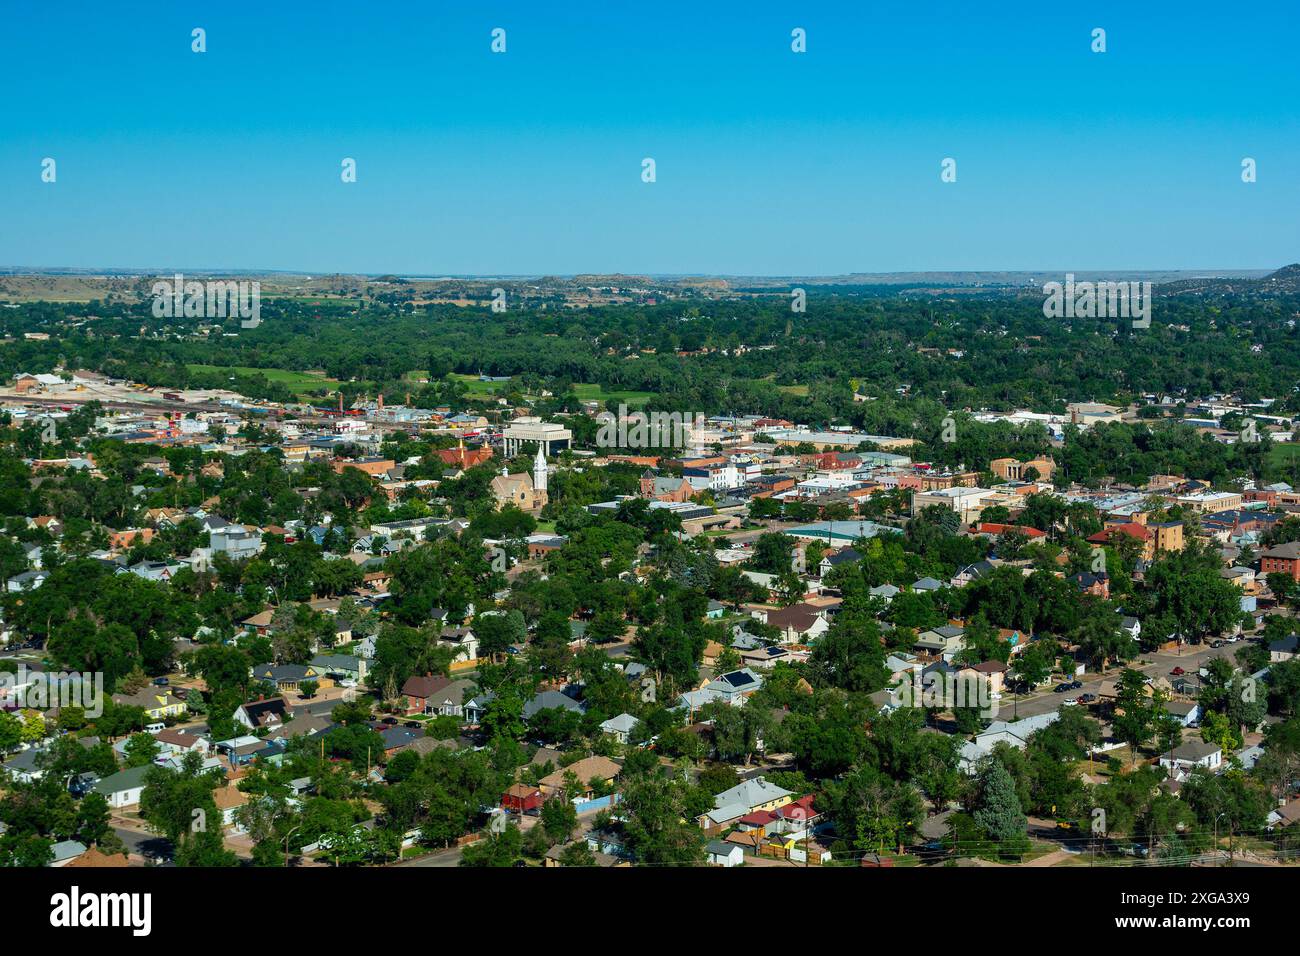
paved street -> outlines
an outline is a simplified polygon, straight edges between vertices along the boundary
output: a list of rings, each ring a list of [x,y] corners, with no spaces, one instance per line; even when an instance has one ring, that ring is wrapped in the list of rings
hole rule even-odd
[[[405,860],[394,865],[400,867],[458,867],[462,854],[462,848],[458,847],[439,851],[425,856]]]
[[[1059,708],[1064,700],[1085,693],[1095,693],[1103,680],[1115,679],[1123,668],[1112,666],[1104,675],[1098,672],[1089,672],[1079,678],[1084,686],[1080,689],[1059,694],[1049,688],[1017,699],[1008,692],[999,702],[998,719],[1009,720],[1043,714]],[[1235,652],[1247,645],[1245,640],[1216,649],[1206,646],[1184,647],[1181,654],[1174,652],[1159,652],[1143,654],[1137,660],[1148,662],[1134,667],[1152,678],[1162,675],[1167,677],[1176,666],[1192,674],[1214,657],[1224,657],[1235,663]]]

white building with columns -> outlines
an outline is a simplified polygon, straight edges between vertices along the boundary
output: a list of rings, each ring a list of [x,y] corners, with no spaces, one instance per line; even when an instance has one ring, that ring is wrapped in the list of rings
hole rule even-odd
[[[556,423],[544,422],[540,417],[527,416],[513,419],[503,432],[503,454],[507,459],[519,455],[526,443],[536,443],[544,456],[551,456],[569,447],[572,437],[570,430]]]

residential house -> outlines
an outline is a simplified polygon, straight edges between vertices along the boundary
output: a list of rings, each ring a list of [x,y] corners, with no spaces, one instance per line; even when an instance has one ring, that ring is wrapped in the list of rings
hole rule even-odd
[[[1297,656],[1297,649],[1300,644],[1300,637],[1293,633],[1286,637],[1270,642],[1268,646],[1270,663],[1277,663],[1290,660]]]
[[[943,625],[920,633],[913,647],[913,652],[919,655],[950,661],[961,651],[964,645],[964,628],[956,625]]]
[[[538,781],[544,797],[549,798],[563,791],[567,785],[566,781],[571,774],[576,778],[579,789],[578,793],[569,793],[570,798],[581,796],[590,797],[598,786],[604,789],[611,786],[621,771],[621,764],[604,756],[592,756],[580,760],[543,777]]]
[[[722,696],[725,701],[729,703],[739,699],[747,698],[760,689],[763,683],[763,677],[750,668],[746,667],[719,676],[705,685],[713,692]]]
[[[143,560],[124,568],[118,568],[116,573],[130,573],[150,581],[157,582],[170,581],[172,577],[185,566],[178,562]]]
[[[1108,573],[1104,572],[1084,572],[1073,576],[1068,579],[1077,586],[1081,592],[1104,599],[1109,599],[1109,578]]]
[[[297,692],[304,683],[315,682],[318,687],[332,685],[323,672],[313,665],[289,664],[278,665],[262,664],[253,668],[252,675],[254,680],[273,684],[280,693]]]
[[[741,865],[744,861],[744,852],[741,846],[716,839],[710,841],[706,846],[706,855],[708,863],[729,868]]]
[[[624,744],[628,743],[629,735],[639,721],[637,718],[627,713],[622,713],[601,723],[600,728],[602,732],[612,735],[618,742]]]
[[[1272,573],[1286,574],[1296,581],[1300,583],[1300,541],[1292,541],[1276,546],[1260,554],[1261,574],[1265,576]]]
[[[709,834],[714,835],[719,833],[727,826],[747,815],[762,810],[774,810],[791,802],[793,793],[767,781],[764,776],[755,776],[715,796],[715,808],[697,818],[697,824]]]
[[[197,752],[202,755],[206,755],[211,746],[210,741],[203,736],[178,728],[166,728],[153,734],[155,740],[158,744],[162,753],[173,753],[182,755],[192,751]]]
[[[460,662],[468,662],[476,660],[478,655],[478,641],[470,628],[466,627],[444,628],[438,635],[437,640],[439,645],[453,649],[453,663]]]
[[[861,560],[862,555],[850,547],[827,553],[822,557],[818,569],[819,577],[825,577],[835,567],[841,565],[847,565]]]
[[[788,607],[753,613],[756,618],[761,614],[766,623],[776,628],[780,633],[780,642],[787,644],[808,644],[829,630],[829,624],[819,610],[805,603],[800,603]]]
[[[147,716],[155,721],[183,715],[188,709],[185,702],[177,698],[166,688],[149,685],[133,694],[114,694],[111,699],[115,705],[141,707]]]
[[[117,808],[138,804],[144,787],[144,776],[152,769],[152,765],[124,769],[100,780],[93,788],[94,792],[104,796],[110,807]]]
[[[1175,718],[1183,728],[1191,727],[1200,720],[1200,706],[1196,701],[1165,700],[1162,706],[1165,712]]]
[[[282,725],[292,718],[292,713],[282,698],[276,697],[242,704],[234,710],[233,718],[241,725],[252,730],[262,728],[273,729]]]
[[[258,636],[265,637],[270,635],[272,631],[273,609],[267,609],[241,621],[241,625]]]
[[[1185,742],[1170,752],[1161,754],[1159,758],[1160,767],[1189,771],[1195,767],[1201,767],[1213,771],[1221,766],[1223,756],[1221,746],[1195,739]]]
[[[995,565],[990,561],[986,559],[959,569],[950,582],[953,587],[964,587],[992,573],[995,569]]]
[[[586,712],[587,705],[564,693],[552,690],[548,690],[537,694],[524,705],[522,717],[526,720],[530,719],[541,710],[546,709],[558,708],[582,714]]]
[[[237,786],[229,784],[214,789],[212,796],[215,804],[221,816],[221,827],[233,827],[238,832],[243,832],[242,828],[237,827],[235,815],[237,810],[249,802],[250,798],[246,792],[239,790]]]
[[[6,590],[10,593],[19,593],[38,589],[50,575],[50,572],[43,570],[34,570],[21,573],[7,579],[6,584]]]
[[[403,685],[402,694],[407,699],[407,715],[433,715],[463,718],[468,697],[476,685],[473,681],[462,679],[458,680],[438,675],[412,676]]]
[[[32,783],[41,779],[44,774],[44,768],[38,765],[38,758],[45,754],[44,750],[34,748],[21,752],[4,763],[3,768],[9,777],[16,781],[24,783]]]
[[[991,753],[997,743],[1004,742],[1017,749],[1023,750],[1030,736],[1059,719],[1059,710],[1045,713],[1011,722],[996,720],[959,749],[959,767],[968,774],[975,775],[981,759]]]
[[[973,666],[960,667],[956,673],[959,688],[972,688],[977,685],[973,682],[983,682],[986,689],[986,696],[976,698],[980,700],[995,699],[1002,694],[1006,675],[1008,668],[1006,664],[992,659]]]
[[[521,783],[515,783],[502,794],[500,805],[506,811],[521,814],[539,811],[544,801],[544,797],[540,788],[526,785]]]
[[[66,866],[72,861],[82,856],[87,850],[85,844],[72,840],[65,840],[54,843],[51,848],[52,858],[49,867],[60,868]]]
[[[223,554],[235,562],[252,558],[263,550],[262,535],[258,529],[235,524],[231,524],[209,532],[209,547],[213,554]]]
[[[369,665],[368,660],[362,657],[351,655],[321,654],[312,658],[310,665],[317,673],[335,681],[351,680],[360,683],[364,681],[368,673]]]

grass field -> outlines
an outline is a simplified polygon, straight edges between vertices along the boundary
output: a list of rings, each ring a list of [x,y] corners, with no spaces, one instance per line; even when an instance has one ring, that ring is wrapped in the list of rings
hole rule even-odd
[[[463,383],[467,390],[468,395],[473,398],[486,398],[504,390],[509,383],[503,382],[484,382],[479,380],[478,376],[469,374],[451,373],[449,378]],[[418,373],[422,376],[427,376],[427,373]]]
[[[1274,443],[1269,450],[1269,463],[1277,467],[1290,467],[1296,462],[1300,462],[1300,443]]]
[[[269,381],[283,385],[298,394],[304,394],[322,387],[333,388],[340,384],[337,380],[327,377],[323,374],[269,368],[265,369],[246,367],[225,367],[196,364],[186,366],[190,371],[209,372],[224,372],[237,375],[251,375],[262,374]]]
[[[574,384],[574,391],[580,400],[587,401],[602,401],[616,405],[620,403],[630,406],[643,406],[651,396],[650,392],[627,390],[618,390],[608,391],[598,384]]]
[[[602,385],[591,383],[574,383],[574,392],[581,401],[601,401],[614,405],[622,403],[632,407],[638,407],[644,405],[652,393],[632,390],[606,390]],[[505,390],[509,384],[505,382],[482,382],[476,375],[453,373],[449,377],[464,383],[470,397],[477,398],[489,397]]]

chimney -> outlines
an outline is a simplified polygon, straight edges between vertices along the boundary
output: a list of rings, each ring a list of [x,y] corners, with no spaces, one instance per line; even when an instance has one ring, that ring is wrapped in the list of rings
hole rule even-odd
[[[384,406],[384,400],[383,393],[379,392],[377,399],[377,410],[383,410]]]

